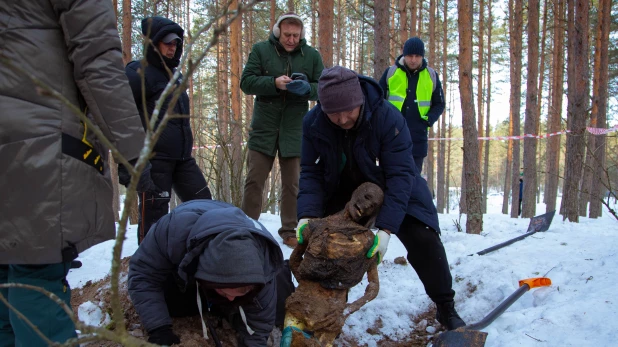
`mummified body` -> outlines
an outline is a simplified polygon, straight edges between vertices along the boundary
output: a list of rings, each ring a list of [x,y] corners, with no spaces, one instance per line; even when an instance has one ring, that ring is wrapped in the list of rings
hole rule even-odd
[[[379,288],[376,257],[367,258],[367,253],[373,245],[375,236],[370,229],[383,202],[383,192],[376,184],[364,183],[355,190],[350,201],[343,210],[336,214],[325,218],[311,220],[303,232],[303,242],[294,249],[290,258],[290,267],[299,283],[296,291],[286,301],[286,326],[294,326],[301,330],[313,332],[316,339],[305,338],[301,332],[295,331],[291,346],[330,346],[341,330],[347,317],[377,296]],[[347,305],[347,291],[360,282],[366,272],[369,282],[362,297]]]

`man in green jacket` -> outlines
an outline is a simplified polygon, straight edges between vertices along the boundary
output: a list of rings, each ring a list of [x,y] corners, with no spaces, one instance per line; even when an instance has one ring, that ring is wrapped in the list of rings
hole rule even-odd
[[[280,16],[275,24],[268,40],[255,44],[249,56],[241,77],[241,88],[245,94],[256,95],[248,142],[247,172],[241,209],[250,217],[257,220],[262,210],[262,200],[264,185],[277,154],[279,158],[282,184],[280,210],[282,227],[278,231],[285,244],[293,248],[296,244],[295,228],[297,223],[296,214],[296,203],[300,170],[300,152],[302,132],[302,120],[308,109],[308,100],[317,101],[317,83],[323,69],[322,59],[317,50],[307,45],[303,22],[297,14],[290,12]]]

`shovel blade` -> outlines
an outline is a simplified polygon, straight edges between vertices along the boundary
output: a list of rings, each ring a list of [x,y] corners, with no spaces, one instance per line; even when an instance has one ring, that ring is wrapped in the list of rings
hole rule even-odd
[[[442,333],[434,338],[432,344],[433,347],[481,347],[485,346],[485,342],[488,334],[485,332],[474,330],[466,330],[460,328],[460,329],[448,331]]]

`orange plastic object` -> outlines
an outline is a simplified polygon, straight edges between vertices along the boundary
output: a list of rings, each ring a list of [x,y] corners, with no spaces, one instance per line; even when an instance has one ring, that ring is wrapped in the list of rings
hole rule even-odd
[[[527,283],[530,288],[528,289],[537,288],[535,287],[550,286],[551,284],[551,279],[543,277],[539,277],[537,278],[530,278],[522,280],[519,281],[519,285],[520,287]]]

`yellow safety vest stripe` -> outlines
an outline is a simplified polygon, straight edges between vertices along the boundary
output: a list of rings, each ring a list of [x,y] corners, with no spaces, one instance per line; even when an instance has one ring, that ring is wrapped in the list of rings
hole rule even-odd
[[[395,66],[391,66],[387,75],[388,93],[388,101],[395,106],[401,111],[405,99],[407,95],[408,80],[407,79],[407,73]],[[416,91],[416,102],[422,119],[428,120],[427,114],[431,106],[431,99],[434,88],[434,84],[428,68],[426,68],[419,72],[419,76]],[[391,73],[393,68],[396,70]]]

